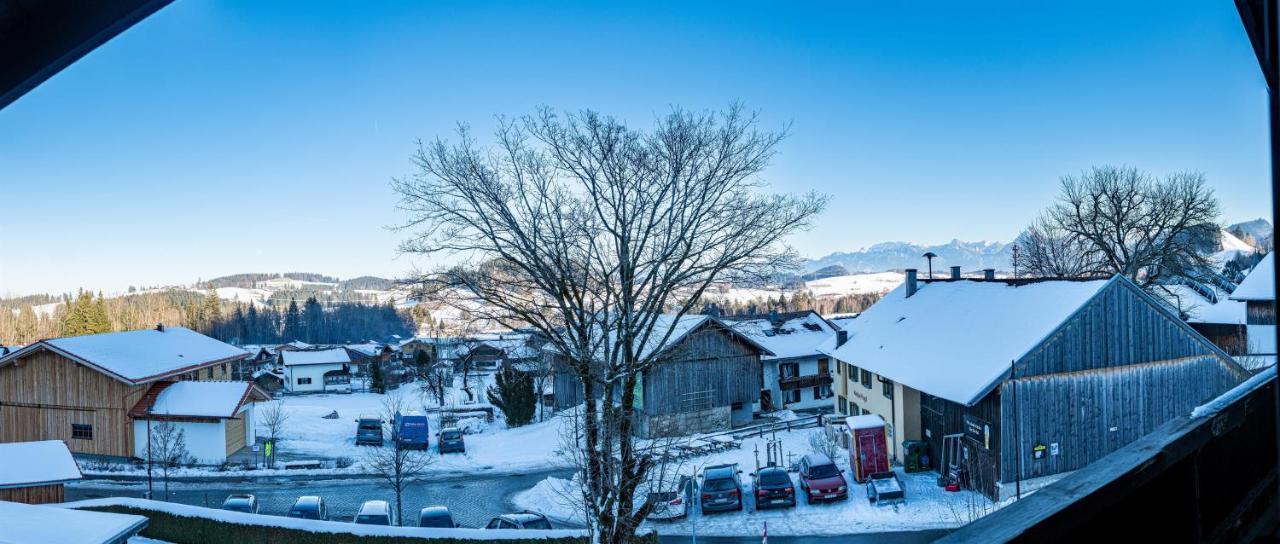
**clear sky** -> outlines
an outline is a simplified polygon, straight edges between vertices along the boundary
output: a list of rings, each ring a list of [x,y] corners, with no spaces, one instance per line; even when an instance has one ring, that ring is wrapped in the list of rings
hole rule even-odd
[[[888,241],[1009,240],[1055,195],[1057,177],[1101,163],[1129,164],[1160,174],[1188,168],[1205,172],[1225,207],[1224,223],[1268,215],[1265,86],[1231,1],[1136,2],[592,2],[378,2],[303,3],[178,1],[96,50],[0,113],[0,295],[180,283],[236,272],[311,271],[346,277],[368,274],[391,276],[431,264],[395,255],[399,234],[383,228],[397,222],[389,178],[409,173],[414,139],[448,135],[460,120],[487,134],[495,114],[521,115],[539,106],[599,109],[643,126],[672,106],[720,109],[735,99],[761,111],[768,126],[794,125],[767,177],[776,191],[819,191],[832,195],[831,207],[813,230],[793,240],[800,252],[813,256]]]

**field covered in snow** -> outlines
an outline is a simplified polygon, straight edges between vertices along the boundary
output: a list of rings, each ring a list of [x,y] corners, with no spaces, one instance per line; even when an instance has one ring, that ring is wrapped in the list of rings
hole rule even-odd
[[[906,503],[898,506],[874,506],[867,501],[865,486],[854,482],[850,487],[850,499],[841,502],[809,505],[800,497],[795,508],[756,511],[750,497],[750,473],[755,471],[757,447],[764,463],[767,438],[754,437],[743,440],[741,448],[691,459],[679,472],[693,475],[703,466],[737,462],[743,473],[743,492],[748,498],[744,511],[701,515],[695,512],[685,519],[673,522],[650,521],[645,526],[665,535],[687,535],[693,533],[695,523],[697,534],[711,536],[758,535],[767,521],[770,535],[829,535],[948,528],[961,526],[994,507],[986,498],[972,491],[947,492],[936,485],[936,472],[906,474],[895,467],[906,489]],[[553,518],[581,524],[582,516],[570,498],[575,491],[571,481],[559,478],[547,478],[529,490],[517,494],[512,500],[517,507],[540,511]],[[820,431],[815,428],[777,433],[785,459],[795,459],[811,452],[810,435]],[[837,462],[845,471],[846,480],[852,481],[848,468],[847,452],[841,450],[841,457]],[[791,472],[792,480],[796,483],[796,473]]]

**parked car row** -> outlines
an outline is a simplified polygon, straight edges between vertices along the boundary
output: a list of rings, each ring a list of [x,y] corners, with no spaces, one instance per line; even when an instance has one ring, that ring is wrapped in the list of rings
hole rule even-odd
[[[786,469],[775,466],[764,467],[751,474],[750,491],[757,509],[796,507],[798,495],[804,495],[806,503],[845,500],[849,498],[849,486],[841,470],[830,457],[820,454],[808,454],[798,462],[797,486]],[[695,497],[700,501],[702,513],[742,511],[745,503],[741,478],[742,472],[735,463],[704,467],[697,485],[690,477],[682,477],[670,488],[655,490],[649,494],[648,500],[653,506],[647,519],[670,520],[686,517]],[[875,489],[882,493],[887,492],[891,494],[895,484],[900,498],[901,484],[893,472],[880,475],[885,482]],[[876,501],[869,490],[869,500]],[[882,494],[880,500],[891,499]]]
[[[525,511],[512,514],[505,514],[494,518],[483,528],[490,529],[534,529],[549,530],[554,528],[545,515],[535,512]],[[380,525],[390,526],[399,525],[395,512],[385,500],[369,500],[363,502],[351,522],[357,524]],[[338,521],[331,520],[323,497],[311,495],[298,497],[286,513],[286,517],[301,519],[324,521]],[[443,528],[461,527],[454,521],[448,508],[444,506],[429,506],[421,509],[418,514],[418,527]],[[259,507],[256,497],[251,494],[235,494],[227,497],[222,506],[223,510],[259,514]]]
[[[391,423],[391,439],[397,442],[402,448],[427,450],[430,446],[428,417],[417,410],[394,414]],[[378,414],[362,414],[354,421],[357,423],[355,441],[356,445],[382,446],[384,442],[384,422]],[[438,432],[437,439],[439,453],[465,453],[465,441],[463,431],[455,427],[447,427]]]

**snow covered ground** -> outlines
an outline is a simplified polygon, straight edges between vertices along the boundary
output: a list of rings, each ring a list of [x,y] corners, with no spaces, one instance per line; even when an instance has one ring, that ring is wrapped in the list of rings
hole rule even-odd
[[[647,522],[646,526],[662,534],[685,535],[694,533],[711,536],[758,535],[766,521],[770,535],[829,535],[945,528],[960,526],[993,509],[995,505],[979,494],[971,491],[947,492],[936,485],[936,472],[906,474],[896,468],[906,489],[906,503],[898,506],[872,506],[866,499],[865,485],[851,484],[849,500],[835,503],[809,505],[801,498],[795,508],[757,511],[749,497],[744,511],[703,515],[693,513],[687,519],[674,522]],[[516,494],[512,500],[517,507],[541,511],[553,518],[581,523],[582,517],[571,501],[574,489],[570,480],[549,477],[529,490]],[[693,474],[702,466],[737,462],[743,473],[744,495],[750,495],[750,473],[754,471],[757,447],[764,462],[767,438],[756,437],[744,440],[740,449],[713,454],[690,460],[681,472]],[[815,428],[776,434],[782,445],[784,458],[794,459],[813,451],[808,440]],[[843,449],[837,462],[845,471],[846,480],[853,481],[847,470],[847,453]]]

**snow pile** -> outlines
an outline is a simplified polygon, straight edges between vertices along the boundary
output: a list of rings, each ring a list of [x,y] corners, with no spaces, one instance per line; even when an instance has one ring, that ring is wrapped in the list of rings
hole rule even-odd
[[[46,440],[48,441],[0,443],[0,487],[17,487],[27,485],[47,484],[81,479],[81,473],[67,446],[60,440]]]
[[[241,401],[247,396],[251,385],[247,382],[221,381],[180,381],[165,387],[157,397],[151,413],[156,414],[183,416],[233,418],[241,405]]]
[[[519,509],[539,512],[554,520],[578,526],[585,525],[583,513],[577,502],[581,496],[578,484],[568,479],[550,477],[539,482],[533,487],[527,490],[516,493],[511,498],[512,505]]]
[[[1270,253],[1262,259],[1231,294],[1231,299],[1244,301],[1255,300],[1275,300],[1275,291],[1274,280],[1275,274],[1274,253]]]
[[[25,348],[30,349],[46,344],[57,351],[64,352],[127,380],[136,382],[169,374],[195,366],[222,361],[235,360],[249,356],[248,352],[191,330],[181,327],[168,327],[161,331],[149,329],[60,338],[42,341]]]
[[[371,537],[379,536],[388,537],[447,538],[485,541],[536,538],[570,538],[583,536],[584,532],[573,530],[553,530],[539,531],[504,529],[437,528],[403,527],[366,525],[344,522],[308,520],[237,512],[173,503],[134,498],[113,497],[65,503],[59,506],[65,508],[79,508],[117,506],[162,512],[176,516],[207,519],[228,523],[290,529],[316,533],[341,533]]]
[[[0,501],[0,542],[7,544],[97,544],[116,541],[145,527],[147,519],[143,516],[88,511],[70,510],[56,506],[40,506]]]

